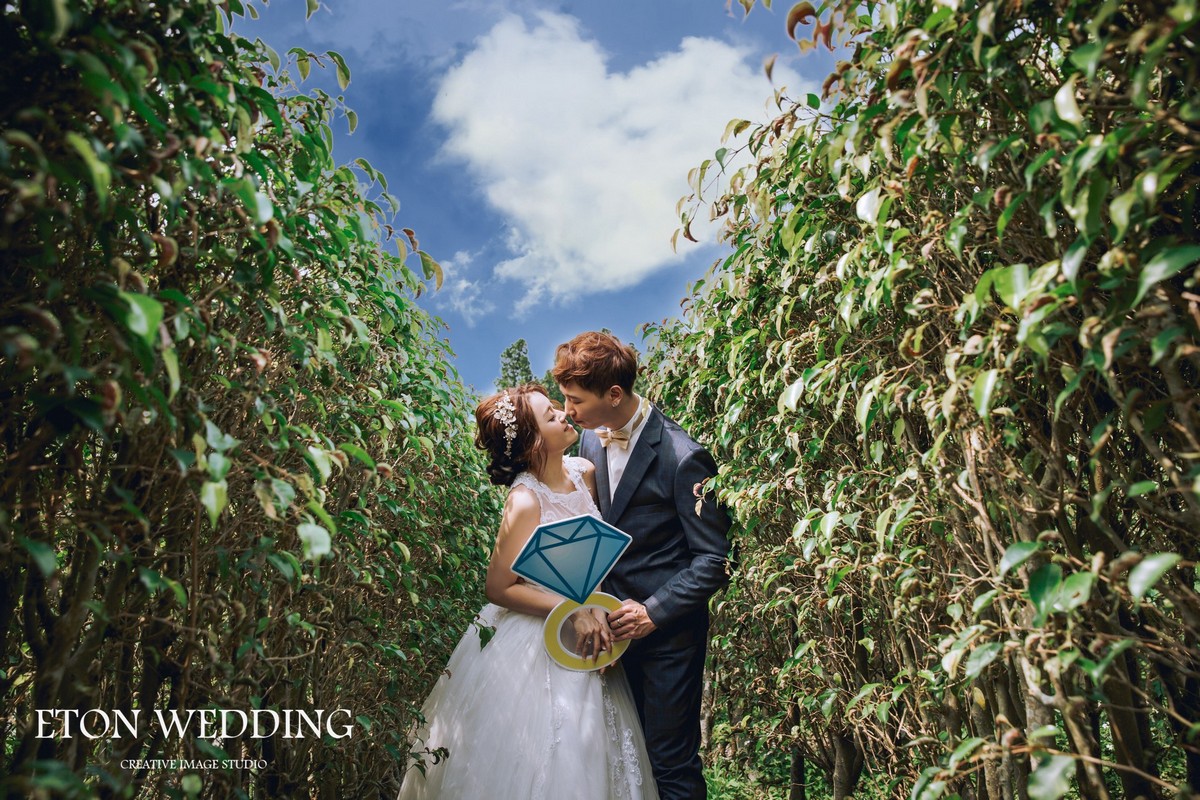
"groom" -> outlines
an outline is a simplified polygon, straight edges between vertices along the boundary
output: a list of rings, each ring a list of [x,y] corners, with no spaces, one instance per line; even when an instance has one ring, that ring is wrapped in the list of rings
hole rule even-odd
[[[558,347],[553,375],[564,396],[566,412],[583,430],[580,455],[595,464],[599,504],[604,520],[633,536],[633,542],[605,580],[604,589],[624,601],[608,618],[617,640],[633,640],[622,660],[637,705],[658,790],[663,800],[706,798],[699,751],[702,683],[709,619],[708,598],[725,582],[729,518],[710,495],[698,496],[698,485],[717,472],[712,457],[675,423],[633,390],[638,364],[633,350],[606,333],[587,332]]]

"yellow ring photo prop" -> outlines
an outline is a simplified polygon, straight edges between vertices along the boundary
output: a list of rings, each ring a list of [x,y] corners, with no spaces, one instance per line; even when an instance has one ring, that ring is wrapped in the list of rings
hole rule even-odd
[[[562,667],[575,671],[593,671],[610,665],[619,659],[629,645],[629,640],[614,643],[611,650],[594,660],[589,657],[582,657],[569,650],[561,639],[560,632],[563,624],[572,613],[582,608],[599,608],[611,612],[621,607],[620,601],[614,596],[601,592],[595,592],[588,597],[586,603],[580,604],[571,600],[564,600],[551,611],[544,624],[544,645],[549,656]]]

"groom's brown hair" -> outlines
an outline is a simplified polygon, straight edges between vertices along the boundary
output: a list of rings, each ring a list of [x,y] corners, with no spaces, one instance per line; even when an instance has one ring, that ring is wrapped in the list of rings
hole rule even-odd
[[[595,394],[602,394],[612,386],[619,386],[629,394],[632,390],[638,367],[635,351],[610,334],[590,331],[578,335],[557,348],[555,365],[552,374],[558,384],[565,385],[573,383]]]

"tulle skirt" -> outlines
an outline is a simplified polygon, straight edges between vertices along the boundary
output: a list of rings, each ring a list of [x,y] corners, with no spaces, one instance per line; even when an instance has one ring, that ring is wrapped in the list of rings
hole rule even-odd
[[[422,709],[426,724],[419,729],[410,748],[413,752],[447,750],[437,763],[429,752],[423,754],[424,770],[410,761],[399,796],[400,800],[474,800],[485,797],[500,800],[616,800],[656,800],[657,796],[632,695],[620,665],[605,673],[568,671],[549,659],[542,642],[542,619],[489,605],[480,612],[479,621],[496,631],[484,647],[474,624],[462,638]]]

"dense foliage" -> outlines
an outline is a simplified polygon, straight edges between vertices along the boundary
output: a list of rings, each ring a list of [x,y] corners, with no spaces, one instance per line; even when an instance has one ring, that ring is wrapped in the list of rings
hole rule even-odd
[[[739,575],[719,607],[714,650],[712,747],[717,759],[742,760],[750,776],[783,757],[772,774],[800,798],[817,771],[835,795],[1001,798],[1114,797],[1170,797],[1200,790],[1200,602],[1196,571],[1200,525],[1200,307],[1196,200],[1200,129],[1196,2],[904,0],[896,3],[799,3],[787,23],[803,47],[842,45],[846,56],[818,96],[781,97],[779,118],[761,128],[734,120],[730,132],[749,131],[750,164],[713,184],[732,156],[724,149],[696,169],[685,223],[707,206],[733,251],[695,286],[683,319],[650,326],[652,395],[715,451],[720,493],[741,522]]]
[[[474,610],[498,504],[470,443],[468,407],[438,323],[413,302],[441,272],[408,229],[393,247],[386,184],[367,162],[338,167],[331,158],[334,118],[356,121],[337,97],[296,89],[287,67],[305,77],[313,63],[334,70],[343,87],[350,74],[339,54],[292,51],[285,64],[265,45],[227,32],[233,16],[255,11],[239,1],[63,0],[5,3],[0,18],[0,404],[0,706],[0,785],[7,795],[363,797],[394,791],[415,709]],[[36,737],[35,709],[352,709],[354,736],[208,740],[141,725],[139,737]],[[266,769],[122,770],[122,758],[226,758],[265,760]]]

